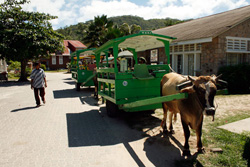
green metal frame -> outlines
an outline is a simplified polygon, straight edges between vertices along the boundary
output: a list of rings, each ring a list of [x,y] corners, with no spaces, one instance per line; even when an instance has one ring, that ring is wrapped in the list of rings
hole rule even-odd
[[[147,110],[157,109],[162,107],[162,102],[177,99],[181,99],[187,97],[187,94],[182,94],[172,95],[172,97],[161,97],[160,92],[160,82],[163,76],[170,71],[168,64],[156,65],[147,65],[148,70],[152,72],[153,77],[145,78],[141,79],[136,77],[133,70],[128,70],[124,72],[119,72],[117,61],[119,48],[127,49],[133,53],[133,57],[136,65],[138,64],[137,59],[137,52],[153,49],[161,47],[165,47],[165,51],[169,65],[170,56],[169,51],[169,43],[176,38],[157,34],[154,34],[150,31],[141,31],[140,33],[127,36],[111,40],[95,50],[97,70],[98,76],[98,92],[101,96],[117,105],[119,109],[129,112]],[[108,50],[113,49],[114,65],[113,69],[108,67]],[[104,53],[106,56],[107,65],[100,64],[100,58]]]
[[[92,52],[96,49],[94,48],[90,48],[92,49],[85,49],[76,51],[71,54],[71,67],[72,79],[76,81],[76,83],[81,84],[81,86],[94,86],[94,83],[92,79],[96,74],[95,73],[94,75],[92,70],[85,69],[81,69],[79,64],[80,56],[81,55],[93,55],[96,53]],[[76,57],[76,61],[75,62],[74,57]]]

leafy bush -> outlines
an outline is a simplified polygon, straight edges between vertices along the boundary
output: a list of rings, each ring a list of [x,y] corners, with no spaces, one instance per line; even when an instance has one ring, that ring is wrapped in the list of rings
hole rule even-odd
[[[46,65],[44,64],[40,64],[40,68],[42,68],[45,72],[46,68]]]
[[[243,158],[247,160],[248,162],[248,167],[250,164],[250,148],[249,150],[250,146],[250,137],[247,137],[246,140],[245,146],[244,147]]]
[[[32,71],[33,70],[28,67],[27,66],[25,70],[27,75],[27,76],[31,76],[30,75]]]
[[[12,61],[11,59],[10,64],[8,67],[8,71],[17,69],[21,69],[21,63],[17,61]]]
[[[225,66],[220,68],[218,72],[218,74],[222,74],[222,79],[228,82],[228,89],[230,94],[246,94],[250,93],[250,65],[246,64],[240,64],[242,65],[230,66]]]

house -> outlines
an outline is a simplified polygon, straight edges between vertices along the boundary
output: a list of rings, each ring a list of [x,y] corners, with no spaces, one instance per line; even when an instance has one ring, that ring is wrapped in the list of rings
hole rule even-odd
[[[65,48],[63,53],[57,52],[59,53],[54,53],[48,58],[41,58],[40,60],[41,64],[45,64],[47,69],[51,70],[64,69],[66,68],[66,64],[71,61],[70,53],[71,54],[73,52],[78,51],[76,50],[86,49],[87,47],[79,41],[75,40],[64,40],[64,48]]]
[[[157,48],[153,50],[138,54],[140,56],[146,56],[149,61],[151,56],[151,63],[159,63],[170,64],[175,71],[181,74],[188,75],[206,75],[217,74],[219,68],[223,66],[234,65],[242,63],[250,63],[250,6],[246,6],[241,8],[240,8],[217,14],[193,20],[179,24],[159,29],[153,31],[153,33],[176,37],[177,39],[172,42],[170,46],[170,62],[167,62],[165,55],[164,57],[165,52],[163,48]]]

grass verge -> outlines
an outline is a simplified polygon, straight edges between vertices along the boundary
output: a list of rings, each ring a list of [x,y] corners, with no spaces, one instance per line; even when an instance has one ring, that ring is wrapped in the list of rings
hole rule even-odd
[[[53,73],[60,72],[67,72],[67,69],[62,69],[60,70],[46,70],[45,72]]]
[[[238,115],[220,119],[217,120],[213,123],[209,123],[206,128],[206,130],[203,130],[203,135],[202,137],[203,145],[206,149],[206,153],[191,157],[185,160],[177,161],[175,166],[194,166],[201,167],[199,166],[214,167],[245,167],[250,166],[249,162],[250,160],[250,133],[246,133],[239,134],[233,133],[229,131],[217,128],[217,126],[224,125],[225,123],[229,123],[244,119],[250,117],[250,111],[246,112],[239,112]],[[210,148],[222,148],[223,152],[221,153],[214,153],[210,152]]]
[[[8,80],[17,80],[21,77],[19,75],[12,73],[9,72],[8,75]]]

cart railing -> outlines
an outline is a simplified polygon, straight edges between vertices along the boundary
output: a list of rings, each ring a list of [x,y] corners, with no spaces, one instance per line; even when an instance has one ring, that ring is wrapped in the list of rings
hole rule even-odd
[[[171,101],[184,99],[188,98],[188,93],[180,93],[176,94],[165,96],[156,97],[142,100],[140,100],[133,102],[121,105],[120,109],[127,109],[149,105],[161,103]]]

